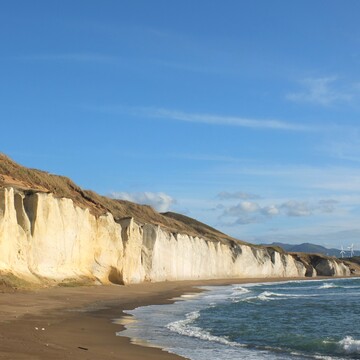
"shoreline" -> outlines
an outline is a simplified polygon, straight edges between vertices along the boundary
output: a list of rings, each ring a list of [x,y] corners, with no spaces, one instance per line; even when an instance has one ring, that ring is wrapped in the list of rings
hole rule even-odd
[[[115,335],[125,329],[124,323],[130,316],[123,311],[134,309],[138,307],[158,304],[158,305],[174,303],[181,295],[202,292],[198,287],[203,286],[216,286],[237,284],[299,280],[312,280],[335,279],[339,277],[319,277],[315,278],[259,278],[206,280],[135,284],[122,286],[111,285],[105,286],[76,287],[72,288],[62,287],[44,289],[33,291],[20,291],[0,294],[0,359],[18,360],[16,359],[104,359],[141,360],[139,359],[180,360],[184,358],[148,344],[140,342],[133,343],[129,337]]]

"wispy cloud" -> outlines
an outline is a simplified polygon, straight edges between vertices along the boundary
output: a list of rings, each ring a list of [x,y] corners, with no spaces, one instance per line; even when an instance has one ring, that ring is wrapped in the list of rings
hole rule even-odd
[[[239,191],[237,192],[232,192],[222,191],[216,196],[221,200],[231,200],[238,199],[247,200],[254,199],[258,199],[261,197],[260,196],[255,194],[244,192]]]
[[[345,194],[351,192],[360,191],[360,170],[358,167],[344,166],[329,166],[325,165],[321,166],[291,165],[271,165],[262,163],[255,166],[243,166],[241,167],[229,165],[225,165],[216,170],[221,174],[221,179],[231,176],[240,176],[244,179],[263,179],[272,184],[276,181],[277,186],[285,187],[290,184],[298,189],[307,190],[331,190]]]
[[[243,201],[234,206],[227,207],[223,207],[223,211],[219,218],[221,220],[225,218],[229,218],[233,219],[231,223],[226,225],[242,225],[262,222],[274,216],[279,215],[280,211],[279,206],[273,205],[261,206],[259,203],[250,201]]]
[[[319,146],[319,150],[324,153],[338,159],[360,163],[360,129],[353,127],[346,128],[342,127],[337,132],[337,136],[327,140],[325,143]]]
[[[303,86],[303,90],[299,92],[290,93],[286,95],[286,99],[296,102],[301,102],[318,104],[324,106],[328,106],[337,103],[350,102],[357,95],[359,95],[359,91],[358,87],[352,84],[345,86],[340,85],[337,77],[333,76],[334,77],[312,78],[305,79],[300,82]]]
[[[296,217],[307,216],[311,215],[312,211],[310,204],[308,202],[302,201],[301,201],[290,200],[285,203],[281,204],[280,208],[284,209],[286,214],[286,215]]]
[[[148,109],[144,111],[148,116],[167,119],[187,122],[200,123],[215,125],[220,125],[244,127],[248,128],[259,129],[287,130],[294,131],[305,131],[314,130],[311,128],[303,125],[277,120],[264,120],[254,119],[232,116],[214,115],[210,114],[192,113],[185,112],[159,108],[161,109]]]
[[[89,107],[89,109],[96,110],[104,113],[113,114],[121,114],[126,113],[135,116],[147,118],[162,119],[177,121],[214,125],[240,127],[263,130],[296,131],[316,131],[321,130],[315,126],[309,126],[297,123],[286,121],[271,119],[256,119],[237,116],[216,115],[216,114],[197,113],[181,111],[163,108],[143,107],[108,106],[101,106],[99,107]]]
[[[300,217],[309,216],[313,215],[317,213],[333,213],[335,210],[335,206],[339,202],[334,200],[328,199],[330,200],[321,200],[317,203],[313,203],[306,201],[302,201],[290,200],[280,205],[279,208],[283,210],[286,215],[292,217]]]
[[[231,225],[238,225],[249,224],[253,223],[260,222],[260,216],[262,208],[258,203],[249,201],[243,201],[236,205],[231,207],[225,208],[219,219],[227,218],[231,218],[235,219]]]
[[[335,206],[339,203],[339,201],[331,199],[326,199],[328,200],[321,200],[318,202],[318,206],[321,211],[321,212],[326,213],[331,213],[335,210]]]
[[[324,199],[316,202],[289,200],[285,202],[277,204],[272,204],[263,206],[257,202],[247,201],[243,201],[234,206],[224,207],[226,206],[218,206],[218,210],[222,210],[222,214],[220,215],[219,219],[229,218],[236,219],[231,223],[226,225],[233,225],[257,223],[265,221],[276,216],[280,216],[280,215],[292,217],[306,217],[318,214],[331,213],[335,212],[335,206],[339,202],[331,199]]]
[[[135,193],[123,192],[114,192],[110,193],[110,198],[125,200],[141,204],[149,205],[156,209],[157,211],[162,212],[168,211],[171,206],[176,203],[176,200],[169,195],[162,192],[156,192],[158,193],[150,192],[139,192]]]

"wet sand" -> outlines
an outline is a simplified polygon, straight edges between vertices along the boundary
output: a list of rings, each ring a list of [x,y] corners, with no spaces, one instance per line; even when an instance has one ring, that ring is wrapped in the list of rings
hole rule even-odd
[[[172,299],[187,293],[192,293],[202,291],[195,287],[203,285],[223,285],[239,283],[292,280],[281,278],[271,279],[238,279],[152,283],[122,286],[100,286],[67,288],[63,287],[44,289],[33,291],[21,291],[0,293],[0,359],[9,359],[13,360],[22,359],[30,360],[37,359],[97,359],[138,360],[145,359],[174,360],[183,358],[169,353],[158,348],[148,347],[132,344],[129,338],[115,335],[125,327],[114,320],[122,317],[123,311],[146,305],[170,303]]]

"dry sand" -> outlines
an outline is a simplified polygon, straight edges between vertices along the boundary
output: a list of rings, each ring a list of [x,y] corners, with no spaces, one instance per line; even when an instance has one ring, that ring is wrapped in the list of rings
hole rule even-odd
[[[195,286],[206,285],[223,285],[237,283],[286,280],[282,279],[258,279],[195,281],[155,283],[121,286],[102,286],[67,288],[52,288],[29,292],[21,291],[0,293],[0,359],[9,359],[13,360],[22,359],[30,360],[35,359],[90,359],[103,360],[112,359],[131,360],[154,359],[179,360],[183,358],[166,352],[158,348],[151,348],[133,344],[126,337],[116,336],[116,332],[121,331],[124,326],[112,321],[119,318],[123,315],[122,311],[151,304],[162,304],[169,303],[174,298],[186,293],[191,293],[201,291]]]

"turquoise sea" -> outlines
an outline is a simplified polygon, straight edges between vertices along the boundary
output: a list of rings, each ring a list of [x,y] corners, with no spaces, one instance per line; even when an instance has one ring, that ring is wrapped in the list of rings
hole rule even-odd
[[[192,360],[234,359],[360,359],[360,278],[342,279],[295,281],[209,287],[204,288],[208,291],[194,295],[186,295],[171,305],[158,305],[142,307],[127,312],[133,315],[136,321],[130,323],[121,335],[143,340],[153,345],[162,347],[171,352],[184,356]]]

